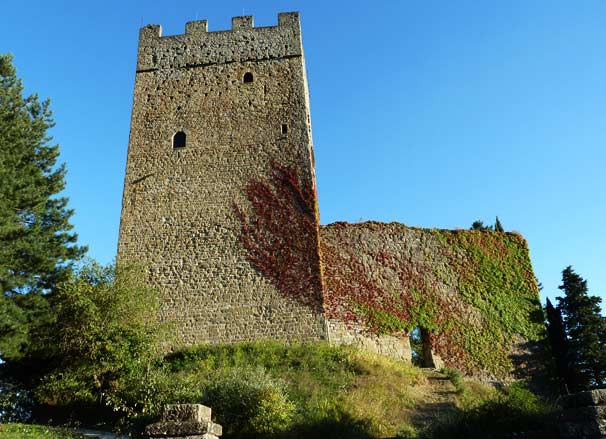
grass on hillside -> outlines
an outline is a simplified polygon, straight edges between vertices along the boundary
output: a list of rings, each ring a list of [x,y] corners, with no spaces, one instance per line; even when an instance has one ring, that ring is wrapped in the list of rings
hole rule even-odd
[[[335,436],[342,435],[348,437],[393,437],[405,425],[411,425],[410,414],[428,381],[421,370],[411,365],[350,348],[330,346],[326,343],[315,343],[287,345],[275,342],[264,341],[260,342],[223,345],[198,346],[174,354],[167,359],[167,371],[176,391],[174,398],[180,401],[204,400],[202,385],[225,376],[229,370],[243,371],[260,369],[283,384],[288,397],[294,404],[291,434],[295,436],[313,436],[322,432]],[[217,408],[213,408],[219,422],[225,417]]]
[[[73,433],[68,430],[37,425],[18,424],[0,424],[0,439],[84,439],[84,436]]]
[[[529,437],[544,438],[558,437],[556,417],[559,408],[554,404],[549,403],[536,396],[520,383],[513,383],[507,387],[483,396],[481,394],[469,395],[471,386],[464,384],[462,393],[461,408],[437,418],[415,438],[430,439],[447,437],[451,439],[463,439],[515,437],[521,433],[531,433]]]
[[[171,354],[151,373],[154,385],[148,396],[154,399],[155,410],[128,421],[122,428],[132,432],[141,430],[144,425],[157,420],[159,409],[165,403],[202,403],[212,408],[214,421],[224,425],[224,438],[311,438],[322,437],[356,439],[379,438],[472,438],[501,437],[513,429],[540,429],[545,426],[552,408],[521,386],[516,385],[500,390],[462,378],[456,370],[446,370],[442,373],[420,369],[412,365],[351,348],[323,343],[286,344],[270,341],[197,346]],[[74,439],[68,432],[41,427],[6,424],[0,439],[25,438]]]
[[[279,437],[313,437],[382,438],[393,437],[412,438],[451,437],[449,432],[453,431],[453,437],[483,437],[491,432],[498,435],[512,428],[536,429],[545,427],[554,409],[520,385],[515,385],[499,390],[480,383],[463,379],[457,370],[447,369],[441,374],[420,369],[412,365],[343,346],[331,346],[326,343],[286,344],[269,341],[250,343],[197,346],[171,355],[165,362],[166,372],[174,388],[181,389],[173,394],[174,401],[185,402],[197,401],[211,406],[219,422],[226,422],[226,437],[238,437],[238,432],[230,429],[228,413],[220,413],[230,408],[216,402],[217,398],[205,399],[204,383],[220,380],[234,370],[237,375],[253,370],[249,380],[256,381],[259,371],[282,384],[288,400],[292,402],[294,409],[289,430],[279,432]]]

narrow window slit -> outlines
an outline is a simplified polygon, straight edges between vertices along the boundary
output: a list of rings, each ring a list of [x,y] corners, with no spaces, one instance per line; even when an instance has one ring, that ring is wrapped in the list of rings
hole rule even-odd
[[[177,131],[173,136],[172,142],[173,146],[173,148],[184,148],[186,145],[186,136],[185,132],[181,131]]]

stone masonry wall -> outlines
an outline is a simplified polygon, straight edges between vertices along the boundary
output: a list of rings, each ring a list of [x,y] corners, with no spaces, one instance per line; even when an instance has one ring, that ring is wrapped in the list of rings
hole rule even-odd
[[[305,261],[310,274],[303,293],[308,300],[294,300],[254,262],[243,242],[244,218],[255,221],[254,197],[249,188],[260,181],[274,179],[277,168],[291,170],[296,187],[316,197],[307,85],[298,13],[279,14],[278,26],[253,28],[252,17],[235,17],[230,31],[208,32],[206,21],[187,23],[185,35],[162,37],[160,26],[147,26],[141,29],[119,239],[118,262],[132,261],[141,264],[147,271],[150,283],[159,288],[163,297],[162,320],[175,322],[178,345],[205,342],[228,342],[266,338],[295,340],[325,338],[325,325],[321,307],[322,289],[319,254],[317,209],[304,225],[303,245],[293,245],[292,252]],[[173,149],[172,138],[179,131],[186,133],[186,147]],[[243,82],[244,74],[253,74],[253,82]]]
[[[487,231],[420,229],[394,223],[365,222],[357,224],[337,223],[321,227],[321,246],[325,287],[325,307],[330,330],[329,339],[338,343],[352,343],[399,358],[410,358],[408,335],[414,327],[427,329],[431,351],[445,366],[457,368],[467,374],[487,379],[504,379],[536,374],[537,358],[534,344],[545,334],[537,287],[530,263],[526,242],[518,234]]]
[[[370,331],[362,325],[351,322],[347,323],[334,319],[327,319],[329,341],[333,344],[354,346],[359,349],[410,363],[412,360],[412,352],[409,337],[407,333],[400,333],[392,335],[388,334],[376,334]]]
[[[590,391],[586,391],[566,396],[560,401],[563,409],[558,418],[558,428],[561,439],[601,439],[606,438],[606,389],[597,389]]]

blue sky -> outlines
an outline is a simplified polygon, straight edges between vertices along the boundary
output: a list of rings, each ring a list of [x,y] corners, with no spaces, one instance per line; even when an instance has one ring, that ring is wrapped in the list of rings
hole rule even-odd
[[[2,6],[0,53],[11,52],[27,90],[51,98],[57,126],[51,131],[61,148],[61,160],[68,164],[67,193],[76,212],[73,218],[81,242],[90,246],[89,255],[105,263],[115,256],[135,72],[138,30],[142,24],[162,23],[164,35],[183,33],[186,21],[208,18],[210,30],[229,29],[232,15],[254,15],[256,25],[276,25],[278,11],[300,10],[310,90],[318,186],[322,222],[367,220],[398,221],[414,226],[467,229],[476,218],[492,224],[497,214],[507,230],[519,231],[528,239],[535,273],[544,286],[543,296],[556,297],[562,269],[569,264],[589,282],[590,293],[604,297],[606,290],[606,234],[603,227],[606,214],[606,56],[606,2],[600,1],[342,1],[106,1],[102,2],[44,1],[10,2]]]

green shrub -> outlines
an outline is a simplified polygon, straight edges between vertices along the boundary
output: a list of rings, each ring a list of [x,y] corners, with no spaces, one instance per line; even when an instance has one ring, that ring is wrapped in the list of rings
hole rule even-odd
[[[119,416],[131,416],[155,412],[159,409],[156,396],[159,375],[154,365],[161,359],[159,338],[163,335],[157,320],[158,296],[153,290],[143,286],[139,271],[133,268],[108,266],[104,267],[94,263],[89,263],[78,270],[65,282],[58,287],[52,298],[52,303],[58,317],[46,335],[48,342],[58,346],[54,369],[47,373],[34,391],[34,395],[41,403],[56,407],[61,406],[100,405],[109,407]]]
[[[225,345],[203,345],[184,349],[169,356],[166,360],[166,368],[172,376],[171,401],[176,403],[201,402],[211,407],[219,422],[231,430],[230,420],[223,420],[222,410],[214,399],[236,395],[237,391],[221,389],[222,383],[236,375],[235,382],[242,382],[242,371],[262,370],[267,380],[280,383],[283,393],[294,406],[288,428],[285,420],[275,419],[284,427],[272,433],[281,438],[343,437],[347,439],[392,436],[403,429],[403,424],[410,424],[409,413],[415,404],[415,395],[424,393],[412,388],[426,385],[426,379],[419,369],[401,362],[362,352],[350,347],[332,346],[325,342],[287,344],[266,340]],[[258,432],[245,434],[250,437],[267,436],[272,429],[260,428],[249,423],[247,428]],[[216,394],[211,397],[205,390],[208,386]],[[246,433],[225,431],[227,435]],[[276,405],[272,399],[270,407]]]
[[[523,383],[515,383],[497,392],[496,391],[493,397],[471,408],[452,413],[424,431],[421,437],[426,438],[439,438],[446,437],[454,439],[493,438],[499,438],[509,433],[536,430],[540,430],[549,433],[553,427],[554,423],[550,422],[555,411],[555,407],[529,391]]]
[[[454,386],[457,393],[460,394],[464,392],[464,389],[461,374],[459,370],[452,368],[444,368],[441,372],[446,375],[446,376]]]
[[[291,427],[296,407],[289,399],[286,393],[284,384],[270,376],[263,367],[251,368],[234,368],[223,371],[219,370],[205,386],[202,398],[202,403],[211,406],[218,422],[226,428],[226,433],[235,437],[251,435],[270,435],[285,431]]]
[[[355,360],[352,349],[332,346],[325,342],[284,344],[279,342],[265,340],[261,341],[221,345],[201,345],[185,349],[169,356],[166,361],[168,370],[177,375],[184,375],[190,378],[193,374],[198,381],[207,381],[216,370],[233,368],[248,369],[259,367],[265,368],[273,377],[277,377],[288,382],[289,397],[301,408],[301,413],[305,412],[305,408],[316,404],[317,400],[334,399],[335,395],[350,386],[355,376],[364,372],[360,368],[359,362]],[[179,395],[174,395],[181,400]]]

